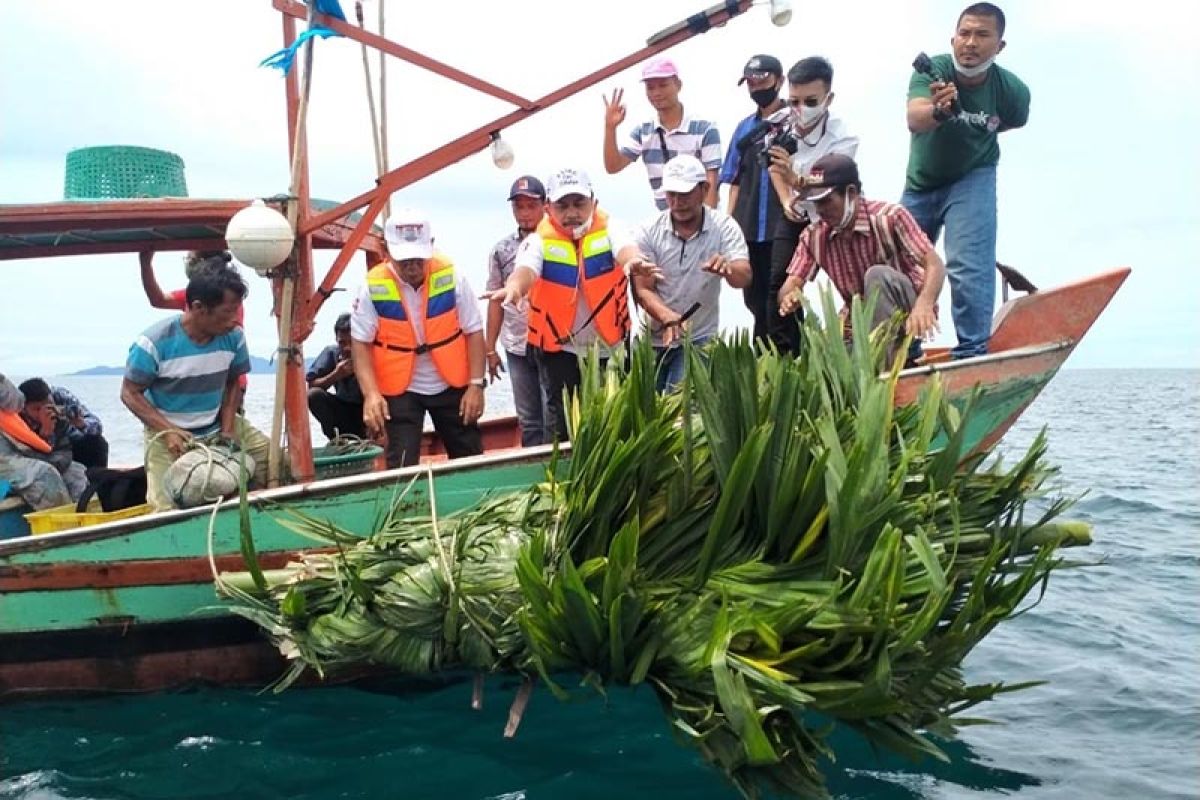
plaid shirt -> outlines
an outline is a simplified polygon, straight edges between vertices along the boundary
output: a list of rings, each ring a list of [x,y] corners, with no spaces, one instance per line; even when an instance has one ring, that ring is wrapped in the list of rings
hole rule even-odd
[[[824,220],[808,226],[801,235],[795,252],[787,270],[790,275],[801,277],[806,282],[815,279],[818,270],[824,269],[845,303],[849,305],[854,295],[863,295],[864,279],[867,269],[877,264],[887,264],[909,277],[918,295],[924,284],[923,260],[934,249],[932,244],[908,211],[901,205],[859,198],[852,225],[841,231],[834,231]]]

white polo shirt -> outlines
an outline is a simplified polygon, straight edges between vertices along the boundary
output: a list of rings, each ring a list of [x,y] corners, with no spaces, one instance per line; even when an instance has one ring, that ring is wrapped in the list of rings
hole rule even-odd
[[[374,343],[378,329],[379,318],[371,298],[368,285],[364,283],[358,290],[354,300],[351,316],[351,335],[354,340],[365,343]],[[464,335],[483,331],[483,321],[474,294],[465,278],[455,269],[455,295],[459,322]],[[423,395],[436,395],[450,388],[438,371],[429,352],[416,355],[411,381],[407,391]],[[424,333],[425,285],[415,288],[395,275],[395,280],[400,289],[404,305],[410,316],[410,321],[418,343],[427,343]]]

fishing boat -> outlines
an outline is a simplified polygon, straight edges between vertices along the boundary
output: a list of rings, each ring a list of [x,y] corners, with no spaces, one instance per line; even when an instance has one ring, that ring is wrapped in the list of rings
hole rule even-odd
[[[213,591],[214,572],[244,570],[238,508],[232,503],[157,513],[54,533],[0,540],[0,699],[62,693],[152,691],[193,684],[260,685],[279,675],[285,665],[255,625],[230,613]],[[750,9],[750,0],[719,4],[651,37],[643,48],[539,99],[525,99],[317,10],[323,4],[273,0],[284,19],[285,46],[297,43],[296,21],[302,18],[515,105],[515,110],[379,177],[375,188],[342,204],[320,204],[309,198],[304,134],[305,91],[294,70],[286,80],[294,191],[274,203],[292,217],[297,242],[288,268],[273,275],[283,334],[277,384],[283,412],[271,437],[278,444],[284,418],[293,483],[250,493],[248,504],[259,563],[265,568],[281,567],[313,544],[292,525],[299,516],[336,519],[343,528],[366,535],[402,489],[413,513],[426,513],[434,498],[441,513],[466,508],[491,493],[520,489],[544,478],[555,447],[520,448],[515,418],[486,423],[484,455],[446,462],[432,437],[420,466],[323,479],[314,476],[301,350],[317,312],[356,253],[362,253],[369,264],[382,257],[383,247],[374,224],[392,193],[494,143],[500,131],[647,58]],[[1119,269],[1008,301],[998,311],[989,355],[952,361],[932,352],[923,365],[900,373],[895,403],[910,404],[936,375],[954,403],[977,403],[966,437],[970,447],[987,447],[999,439],[1053,377],[1127,278],[1129,269]],[[226,224],[249,200],[143,199],[0,206],[0,260],[105,253],[133,253],[143,249],[182,250],[226,245]],[[338,249],[338,255],[320,284],[313,279],[313,248]],[[0,512],[11,520],[18,510],[7,500]]]

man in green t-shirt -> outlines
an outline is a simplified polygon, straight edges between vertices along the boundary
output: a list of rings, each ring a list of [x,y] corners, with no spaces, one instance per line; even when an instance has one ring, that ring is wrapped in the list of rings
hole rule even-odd
[[[934,243],[945,226],[946,269],[951,288],[952,312],[958,343],[951,353],[958,359],[987,353],[995,298],[996,230],[996,168],[1000,155],[998,133],[1026,124],[1031,96],[1025,84],[1013,74],[992,62],[1004,47],[1005,18],[1001,9],[990,3],[974,3],[961,12],[951,44],[953,53],[931,58],[933,75],[915,71],[910,81],[906,118],[912,134],[905,189],[901,201]]]

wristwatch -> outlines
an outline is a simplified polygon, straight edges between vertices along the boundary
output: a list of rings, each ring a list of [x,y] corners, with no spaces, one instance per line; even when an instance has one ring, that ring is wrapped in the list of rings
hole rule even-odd
[[[486,384],[486,379],[482,377],[477,378],[470,378],[470,385],[477,386],[483,388]]]

